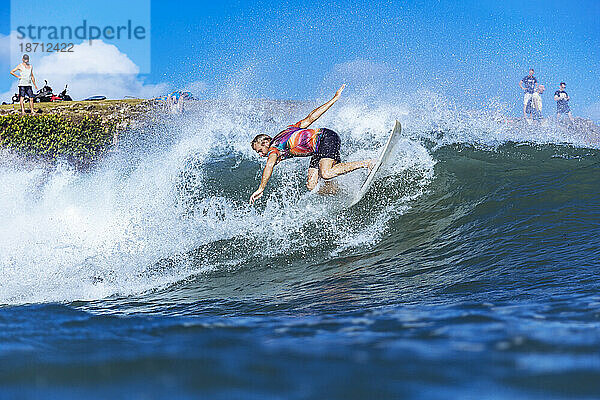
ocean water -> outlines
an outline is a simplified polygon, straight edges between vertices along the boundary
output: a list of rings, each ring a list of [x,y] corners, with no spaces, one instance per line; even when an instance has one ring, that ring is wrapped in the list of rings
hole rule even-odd
[[[600,136],[589,127],[549,123],[546,127],[503,123],[499,112],[459,112],[431,94],[423,104],[406,107],[387,102],[365,104],[348,98],[335,106],[316,124],[336,130],[343,139],[342,157],[348,160],[374,157],[398,118],[405,128],[393,161],[363,201],[350,210],[342,204],[360,185],[362,170],[339,178],[340,195],[323,197],[304,190],[307,159],[285,161],[278,166],[263,199],[249,207],[248,198],[258,185],[263,164],[249,147],[249,140],[259,132],[273,133],[303,117],[315,104],[267,101],[211,101],[190,105],[184,115],[158,117],[151,126],[125,133],[118,149],[91,171],[80,172],[61,164],[51,168],[2,152],[0,170],[0,399],[60,398],[65,399],[159,399],[168,398],[321,399],[409,398],[424,399],[600,399]]]

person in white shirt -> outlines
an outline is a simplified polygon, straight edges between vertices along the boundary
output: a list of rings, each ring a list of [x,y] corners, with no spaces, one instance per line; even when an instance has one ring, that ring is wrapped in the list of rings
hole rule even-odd
[[[10,74],[19,79],[18,85],[19,89],[19,99],[21,110],[21,114],[25,115],[24,102],[25,97],[29,97],[31,113],[34,114],[34,96],[32,88],[32,84],[37,89],[37,87],[33,73],[33,67],[29,63],[29,56],[25,53],[22,58],[22,63],[9,72]],[[20,75],[15,74],[19,70]]]

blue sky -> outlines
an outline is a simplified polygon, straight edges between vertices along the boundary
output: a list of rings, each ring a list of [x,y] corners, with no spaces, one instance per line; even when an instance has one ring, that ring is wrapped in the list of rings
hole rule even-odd
[[[517,85],[530,66],[534,67],[539,81],[549,89],[545,96],[545,108],[552,106],[551,95],[560,81],[566,81],[575,115],[591,116],[597,108],[600,120],[600,82],[597,71],[600,64],[600,0],[570,2],[560,1],[375,1],[368,3],[361,1],[321,2],[307,1],[237,1],[221,2],[185,1],[171,2],[151,1],[151,72],[137,77],[145,84],[167,84],[172,87],[183,87],[193,81],[202,83],[200,97],[222,96],[225,89],[239,83],[245,96],[292,99],[311,99],[322,96],[345,79],[356,93],[370,90],[369,95],[385,94],[397,96],[420,89],[432,90],[471,107],[497,98],[512,105],[511,112],[517,116],[522,95]],[[10,1],[0,0],[0,34],[8,35],[10,28]],[[6,73],[0,81],[0,92],[8,91],[13,80]],[[19,62],[5,57],[0,62],[6,72]],[[119,15],[135,14],[135,10],[121,9]],[[140,56],[121,49],[135,62]]]

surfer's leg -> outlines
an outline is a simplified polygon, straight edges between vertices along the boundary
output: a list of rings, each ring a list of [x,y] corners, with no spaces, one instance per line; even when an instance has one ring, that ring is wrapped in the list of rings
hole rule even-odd
[[[308,172],[307,183],[307,188],[312,191],[317,187],[320,176],[319,170],[320,160],[323,158],[319,155],[314,155],[311,159],[309,168]],[[322,184],[317,193],[321,195],[326,195],[335,194],[339,191],[339,187],[335,182],[331,181],[325,181],[323,185]]]
[[[335,163],[336,160],[329,158],[322,158],[319,163],[319,170],[320,176],[324,179],[331,179],[355,170],[361,168],[369,168],[372,164],[374,160],[366,160],[349,162],[339,163]]]
[[[313,155],[310,160],[307,179],[307,183],[306,183],[308,190],[312,191],[316,187],[318,183],[319,177],[319,160],[322,158],[318,155]]]
[[[372,165],[372,160],[366,160],[342,163],[340,156],[341,141],[338,134],[331,130],[324,128],[319,145],[318,153],[311,160],[311,167],[315,167],[314,161],[318,159],[318,165],[320,177],[326,180],[334,178],[338,176],[360,168],[370,168]]]
[[[317,168],[309,167],[308,172],[307,181],[306,183],[308,190],[312,191],[317,185],[319,177],[319,171]]]

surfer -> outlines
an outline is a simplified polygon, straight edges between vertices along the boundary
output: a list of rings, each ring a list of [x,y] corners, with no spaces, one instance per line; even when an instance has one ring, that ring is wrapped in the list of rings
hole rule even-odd
[[[317,185],[319,178],[328,180],[360,168],[372,168],[374,160],[365,160],[341,163],[340,154],[341,141],[339,135],[332,130],[326,128],[314,129],[307,128],[330,108],[339,98],[345,87],[345,83],[336,92],[332,99],[314,110],[305,118],[293,125],[289,126],[272,138],[265,134],[259,134],[251,141],[251,147],[262,157],[267,157],[266,165],[264,169],[259,187],[250,197],[251,204],[262,196],[276,164],[285,159],[295,157],[304,157],[311,156],[308,172],[307,183],[307,188],[312,191]]]

